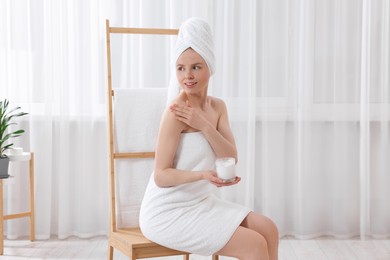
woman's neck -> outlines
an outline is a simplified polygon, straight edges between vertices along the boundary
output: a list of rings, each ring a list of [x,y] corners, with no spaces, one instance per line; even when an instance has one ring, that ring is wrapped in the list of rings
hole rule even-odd
[[[207,92],[203,94],[196,93],[198,94],[193,94],[189,95],[185,93],[186,103],[188,100],[189,105],[192,107],[197,107],[203,109],[205,109],[207,104]]]

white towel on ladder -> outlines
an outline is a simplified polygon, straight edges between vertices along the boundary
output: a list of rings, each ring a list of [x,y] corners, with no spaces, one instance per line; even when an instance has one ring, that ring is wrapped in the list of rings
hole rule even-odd
[[[114,148],[115,152],[154,152],[161,117],[166,105],[167,88],[140,88],[138,89],[115,89],[113,106],[114,120]],[[117,159],[115,162],[116,180],[116,195],[117,223],[118,227],[133,227],[138,226],[138,219],[140,206],[150,175],[153,170],[153,159]]]

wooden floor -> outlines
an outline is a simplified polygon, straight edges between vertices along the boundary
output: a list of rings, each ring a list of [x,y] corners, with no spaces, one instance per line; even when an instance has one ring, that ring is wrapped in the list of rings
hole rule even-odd
[[[323,238],[312,240],[298,240],[290,238],[285,238],[280,241],[280,260],[314,260],[327,259],[331,260],[335,259],[340,260],[390,260],[390,240],[361,240],[357,239],[345,240],[336,240],[328,238]],[[5,245],[4,254],[0,259],[18,260],[27,259],[99,259],[107,259],[107,241],[105,237],[97,237],[89,239],[79,239],[74,237],[64,240],[53,239],[49,240],[31,242],[28,240],[5,240]],[[121,260],[128,259],[118,251],[115,250],[114,257],[115,260]],[[191,255],[190,260],[205,259],[211,259],[211,257],[204,257]],[[181,260],[181,257],[164,258],[164,259]]]

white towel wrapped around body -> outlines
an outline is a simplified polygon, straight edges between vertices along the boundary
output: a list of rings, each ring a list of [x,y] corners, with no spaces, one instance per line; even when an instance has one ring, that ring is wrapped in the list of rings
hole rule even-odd
[[[167,247],[201,255],[211,255],[220,250],[229,240],[234,232],[250,211],[248,208],[220,199],[213,194],[214,186],[205,180],[171,187],[163,188],[156,186],[152,174],[145,194],[140,213],[140,226],[143,233],[150,240]],[[204,136],[200,131],[193,133],[182,133],[178,149],[174,161],[174,167],[178,169],[194,171],[215,169],[215,153]]]

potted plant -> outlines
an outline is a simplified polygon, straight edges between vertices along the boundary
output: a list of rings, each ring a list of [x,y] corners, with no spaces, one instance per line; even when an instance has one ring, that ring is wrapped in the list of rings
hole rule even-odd
[[[21,129],[11,132],[7,132],[9,131],[8,127],[11,125],[16,125],[12,119],[26,115],[28,113],[18,111],[21,107],[16,107],[9,110],[9,102],[6,98],[2,101],[0,101],[0,178],[9,178],[8,171],[9,159],[4,152],[12,147],[13,143],[6,142],[12,138],[20,136],[25,131]]]

